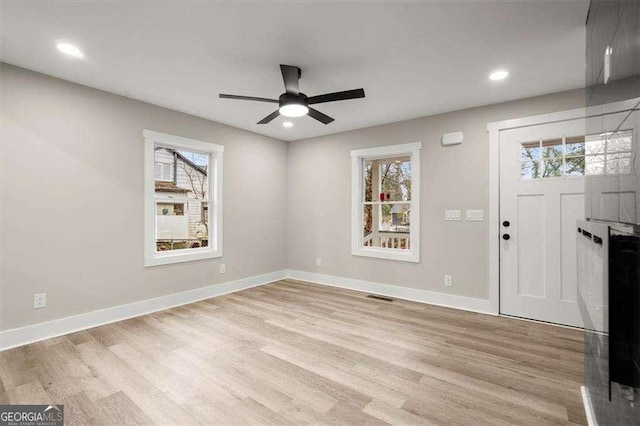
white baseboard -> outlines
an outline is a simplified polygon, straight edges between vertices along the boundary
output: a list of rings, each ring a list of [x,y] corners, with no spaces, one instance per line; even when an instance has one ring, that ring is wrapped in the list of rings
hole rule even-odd
[[[288,277],[294,279],[319,284],[386,296],[394,298],[459,309],[463,310],[495,315],[491,308],[489,299],[481,299],[411,288],[403,287],[399,286],[353,279],[296,270],[288,270]]]
[[[295,270],[282,270],[265,274],[168,295],[63,318],[19,328],[0,331],[0,351],[55,337],[131,318],[174,307],[270,283],[287,278],[363,292],[377,294],[395,298],[482,313],[493,314],[490,308],[489,300],[461,296],[346,278]]]
[[[589,426],[598,426],[588,390],[585,386],[581,386],[581,391],[583,403],[585,410],[587,421]]]
[[[0,351],[51,338],[103,325],[202,300],[266,284],[286,278],[287,270],[282,270],[269,273],[195,289],[191,290],[104,309],[19,328],[0,331]]]

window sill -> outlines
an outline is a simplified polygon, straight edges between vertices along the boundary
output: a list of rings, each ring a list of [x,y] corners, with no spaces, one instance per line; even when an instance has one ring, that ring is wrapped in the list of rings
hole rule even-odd
[[[222,251],[193,249],[195,250],[183,249],[178,253],[166,252],[158,253],[152,257],[145,257],[144,262],[144,266],[147,267],[171,264],[222,257]]]
[[[351,254],[357,256],[376,258],[391,260],[402,261],[416,263],[420,263],[419,255],[413,251],[390,249],[364,248],[353,249]]]

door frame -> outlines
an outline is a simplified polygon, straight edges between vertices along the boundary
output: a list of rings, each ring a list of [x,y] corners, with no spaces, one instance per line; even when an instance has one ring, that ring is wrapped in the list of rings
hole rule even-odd
[[[597,106],[585,107],[550,113],[487,123],[487,131],[489,135],[489,204],[488,215],[489,228],[488,251],[488,268],[489,312],[495,315],[500,315],[500,184],[500,175],[499,171],[500,155],[499,145],[501,131],[583,118],[595,117],[603,115],[632,111],[640,106],[640,98],[626,100]]]

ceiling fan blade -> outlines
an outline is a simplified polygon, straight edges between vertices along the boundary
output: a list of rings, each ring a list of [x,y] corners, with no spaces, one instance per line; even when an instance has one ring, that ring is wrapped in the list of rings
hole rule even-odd
[[[299,67],[281,64],[280,66],[282,74],[286,92],[291,94],[299,95],[299,86],[298,81],[301,76],[301,71]]]
[[[326,125],[334,121],[335,120],[331,117],[313,108],[309,108],[309,110],[308,115],[313,118],[321,122]]]
[[[258,124],[267,124],[280,115],[279,111],[277,109],[276,111],[270,114],[257,123]]]
[[[237,95],[224,94],[220,94],[219,97],[225,99],[243,100],[254,101],[266,102],[273,103],[279,103],[279,101],[275,99],[264,98],[258,97],[243,96]]]
[[[361,88],[357,89],[344,91],[314,96],[308,98],[308,104],[314,104],[346,100],[360,98],[365,98],[365,91]]]

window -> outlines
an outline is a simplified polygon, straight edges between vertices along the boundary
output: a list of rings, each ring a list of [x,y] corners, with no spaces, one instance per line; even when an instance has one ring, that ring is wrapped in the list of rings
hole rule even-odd
[[[174,181],[174,167],[173,163],[168,163],[156,161],[155,164],[155,179],[162,181]]]
[[[633,152],[633,130],[624,130],[595,135],[568,137],[556,139],[527,142],[521,143],[520,160],[520,170],[521,178],[525,180],[558,177],[613,175],[633,174],[632,164]]]
[[[145,141],[145,266],[151,266],[211,258],[222,256],[222,162],[224,148],[219,145],[146,130],[143,133]]]
[[[356,255],[413,262],[419,262],[419,239],[420,224],[419,199],[420,155],[421,143],[413,143],[352,151],[352,254]]]

